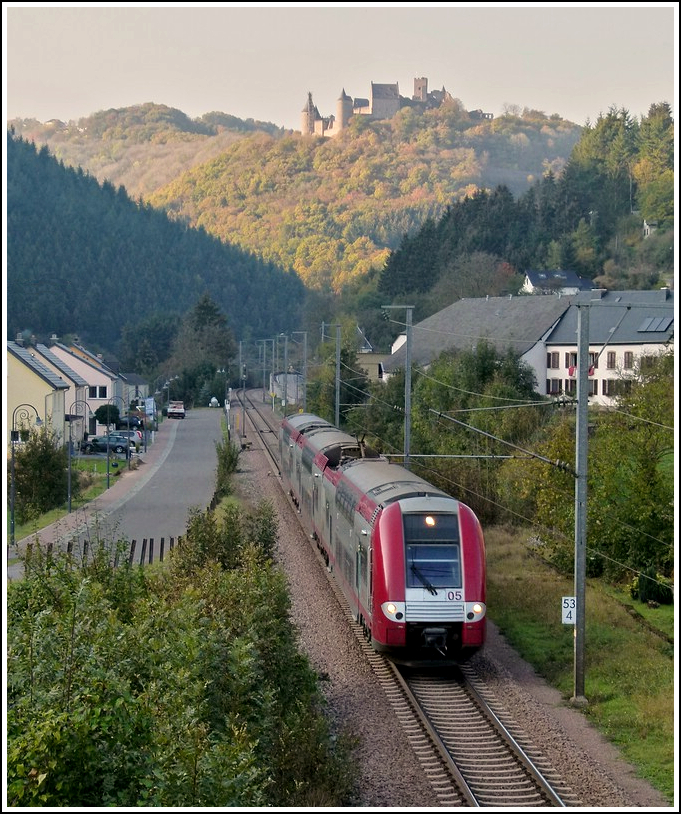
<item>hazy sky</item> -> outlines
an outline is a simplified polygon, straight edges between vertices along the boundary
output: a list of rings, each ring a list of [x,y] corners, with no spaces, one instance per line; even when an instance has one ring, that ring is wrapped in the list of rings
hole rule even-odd
[[[554,3],[550,4],[424,3],[329,3],[325,4],[139,3],[3,3],[4,119],[23,118],[72,120],[103,110],[151,102],[177,108],[193,118],[214,110],[298,130],[308,91],[323,117],[335,112],[335,102],[343,89],[352,97],[370,97],[370,83],[398,83],[401,95],[412,96],[414,77],[427,77],[429,90],[445,88],[467,107],[501,115],[506,105],[534,108],[582,124],[615,106],[626,108],[632,116],[646,115],[651,103],[667,101],[676,117],[678,3]]]

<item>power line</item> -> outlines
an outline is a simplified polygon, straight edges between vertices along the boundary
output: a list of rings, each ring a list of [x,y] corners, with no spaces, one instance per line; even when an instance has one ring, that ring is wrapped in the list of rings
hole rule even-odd
[[[576,477],[577,473],[573,467],[566,462],[558,460],[552,460],[511,443],[480,429],[474,427],[450,416],[444,413],[429,408],[429,412],[433,413],[439,417],[458,424],[465,428],[511,447],[519,451],[532,458],[535,458],[551,465]]]

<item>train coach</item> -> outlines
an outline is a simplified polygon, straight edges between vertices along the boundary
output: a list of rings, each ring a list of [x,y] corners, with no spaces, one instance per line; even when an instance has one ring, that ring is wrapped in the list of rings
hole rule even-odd
[[[484,645],[486,633],[486,569],[484,537],[479,521],[470,508],[403,467],[393,464],[357,439],[311,413],[286,416],[280,424],[279,441],[282,478],[308,532],[314,538],[327,564],[374,649],[401,663],[463,662]]]

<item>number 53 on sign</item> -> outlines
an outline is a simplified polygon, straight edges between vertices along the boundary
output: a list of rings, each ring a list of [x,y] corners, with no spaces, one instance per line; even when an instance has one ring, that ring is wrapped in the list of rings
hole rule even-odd
[[[575,624],[576,620],[576,597],[562,597],[562,624]]]

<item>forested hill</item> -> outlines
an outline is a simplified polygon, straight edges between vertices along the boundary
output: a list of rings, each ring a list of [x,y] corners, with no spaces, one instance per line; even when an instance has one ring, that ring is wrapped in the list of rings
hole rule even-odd
[[[256,133],[281,135],[286,131],[271,123],[240,119],[228,114],[213,111],[194,121],[181,111],[161,104],[146,103],[125,108],[103,110],[75,121],[64,122],[57,119],[42,123],[34,119],[12,119],[7,124],[16,134],[40,147],[46,145],[54,156],[68,166],[81,168],[101,182],[108,181],[117,187],[124,186],[130,197],[137,199],[165,185],[187,170],[220,154],[237,140]]]
[[[183,315],[206,293],[222,309],[235,336],[258,337],[297,327],[305,288],[297,276],[202,231],[169,220],[164,213],[130,199],[124,189],[102,184],[79,169],[64,168],[44,147],[39,149],[8,131],[6,159],[7,173],[7,317],[8,339],[25,330],[45,339],[51,335],[78,334],[88,345],[113,351],[125,325],[135,326],[145,320],[166,315]]]
[[[475,120],[457,99],[439,108],[425,112],[405,107],[392,120],[374,121],[355,116],[348,129],[332,139],[311,137],[215,113],[192,121],[178,111],[155,104],[110,111],[71,124],[53,123],[51,129],[29,121],[12,121],[18,133],[48,148],[68,165],[81,167],[100,180],[124,185],[130,194],[164,208],[188,225],[201,225],[212,234],[296,272],[309,288],[339,292],[349,281],[382,264],[406,234],[415,232],[427,219],[441,217],[447,206],[481,189],[505,184],[513,195],[520,195],[549,170],[560,173],[583,129],[554,115],[521,109],[492,120]]]
[[[563,168],[582,130],[564,121],[529,112],[524,116],[507,116],[489,121],[474,121],[456,101],[426,113],[407,107],[389,120],[371,121],[359,116],[352,119],[348,128],[332,139],[289,134],[277,138],[258,134],[234,143],[222,155],[190,171],[146,199],[188,223],[202,225],[207,230],[286,267],[292,267],[311,290],[340,292],[351,281],[362,277],[373,267],[380,267],[405,236],[418,230],[427,219],[441,217],[447,206],[479,190],[503,183],[516,195],[523,192],[550,167]]]

